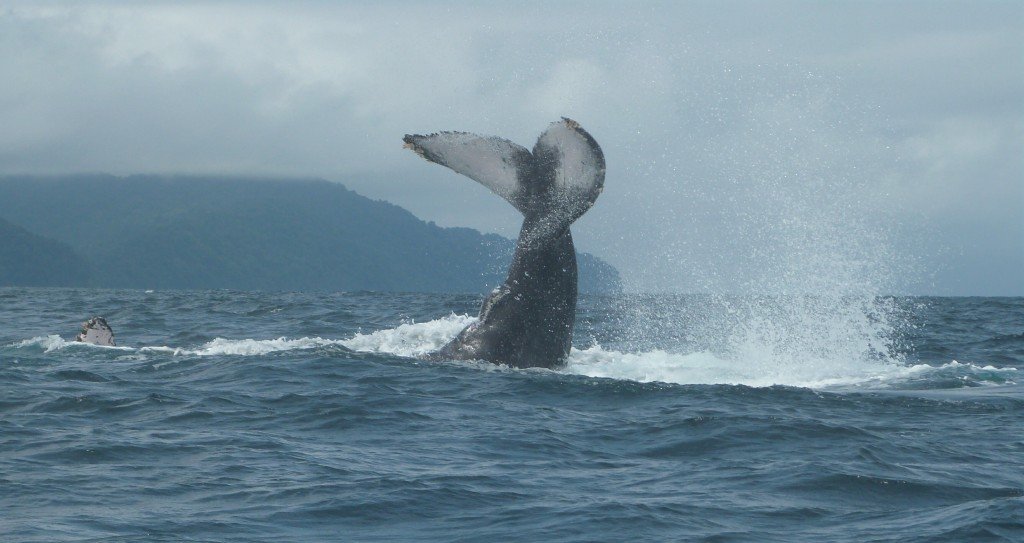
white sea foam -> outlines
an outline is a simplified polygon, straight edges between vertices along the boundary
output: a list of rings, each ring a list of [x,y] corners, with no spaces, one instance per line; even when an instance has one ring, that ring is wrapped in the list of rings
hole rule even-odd
[[[341,341],[314,337],[305,337],[294,339],[284,337],[263,340],[249,339],[233,340],[221,338],[217,338],[205,344],[194,350],[182,351],[177,354],[186,354],[199,356],[232,355],[254,356],[283,351],[312,349],[322,347],[341,344]]]
[[[163,346],[140,347],[139,352],[157,352],[178,355],[205,356],[235,355],[240,356],[258,356],[281,351],[306,350],[334,346],[340,346],[357,351],[383,353],[409,357],[420,356],[437,349],[453,337],[464,327],[476,319],[471,317],[453,314],[448,317],[424,323],[404,323],[395,328],[376,331],[368,334],[357,334],[348,339],[331,339],[319,337],[304,337],[291,339],[284,337],[273,339],[236,339],[216,338],[194,349],[178,348]]]
[[[35,347],[42,347],[45,352],[49,352],[60,349],[66,346],[69,343],[58,335],[49,335],[47,336],[39,336],[24,340],[14,344],[14,346],[18,348]]]
[[[35,347],[40,347],[44,349],[44,352],[50,352],[70,347],[77,348],[93,348],[114,350],[131,351],[131,347],[97,345],[89,343],[65,340],[58,335],[39,336],[15,343],[14,346],[18,348]]]
[[[939,366],[923,364],[907,365],[890,358],[865,358],[859,350],[846,347],[828,350],[821,347],[803,356],[769,343],[761,343],[766,348],[762,353],[755,350],[756,341],[751,335],[743,345],[743,349],[729,354],[707,352],[675,353],[657,349],[640,352],[622,352],[595,345],[584,349],[572,349],[565,372],[569,374],[644,382],[661,382],[677,384],[724,384],[760,387],[779,385],[815,388],[889,386],[913,379],[923,379],[933,374],[981,375],[987,373],[1001,374],[1003,378],[1012,378],[1017,370],[1013,368],[997,368],[953,361]],[[359,334],[341,343],[356,351],[393,354],[401,356],[418,356],[439,348],[475,319],[464,315],[451,315],[444,318],[422,323],[408,324],[370,334]]]
[[[256,356],[281,351],[309,349],[333,345],[343,345],[346,341],[311,337],[289,339],[285,337],[264,340],[246,339],[235,340],[222,338],[216,338],[196,348],[191,349],[166,346],[145,346],[141,347],[115,346],[102,346],[66,340],[57,335],[50,335],[36,337],[13,344],[15,348],[42,347],[46,353],[67,348],[96,348],[143,353],[163,353],[175,355],[207,356],[226,355],[241,355]]]
[[[840,337],[827,334],[811,334],[815,340],[786,338],[784,334],[766,334],[766,328],[752,323],[727,352],[673,352],[657,349],[635,352],[626,352],[594,345],[583,349],[572,348],[564,373],[591,377],[679,384],[723,384],[761,387],[779,385],[815,388],[851,387],[865,388],[897,386],[901,383],[940,377],[987,382],[1013,381],[1018,378],[1018,370],[953,361],[940,365],[917,364],[909,365],[892,358],[873,356],[870,348],[872,337],[855,334]],[[393,328],[341,339],[315,337],[263,339],[233,339],[217,338],[192,349],[163,346],[129,347],[105,347],[65,340],[57,335],[39,336],[13,344],[17,348],[42,348],[46,352],[69,348],[92,348],[187,356],[259,356],[271,353],[339,346],[361,352],[417,357],[438,349],[476,319],[466,315],[452,315],[423,323],[405,323]],[[830,349],[825,347],[830,341],[838,346]]]
[[[355,351],[384,353],[410,357],[422,356],[439,348],[453,338],[465,327],[477,319],[466,315],[457,315],[453,313],[447,317],[421,323],[404,323],[393,329],[380,330],[369,334],[358,334],[341,344]]]
[[[656,350],[642,353],[623,353],[594,346],[583,350],[573,349],[565,372],[573,374],[646,382],[662,382],[680,384],[724,384],[763,387],[777,385],[813,388],[889,386],[913,379],[921,379],[938,374],[980,375],[986,373],[1002,374],[1003,378],[1011,378],[1016,372],[1016,368],[1000,368],[961,363],[954,361],[938,366],[925,364],[905,365],[893,362],[873,361],[853,361],[843,364],[808,359],[807,363],[795,364],[790,360],[782,359],[773,364],[764,357],[756,363],[724,358],[709,352],[681,354]]]

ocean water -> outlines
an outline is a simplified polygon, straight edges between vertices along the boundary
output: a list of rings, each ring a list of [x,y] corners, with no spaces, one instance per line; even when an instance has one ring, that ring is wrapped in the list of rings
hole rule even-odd
[[[480,363],[420,361],[414,356],[442,345],[476,315],[479,296],[355,293],[162,292],[0,288],[0,541],[717,541],[1024,541],[1024,298],[720,297],[582,297],[571,360],[564,370],[516,370]],[[120,346],[107,348],[70,343],[81,321],[94,314],[108,317]]]

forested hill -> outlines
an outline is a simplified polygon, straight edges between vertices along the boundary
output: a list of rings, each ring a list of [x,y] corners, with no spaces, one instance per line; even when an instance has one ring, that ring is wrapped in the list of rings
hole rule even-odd
[[[35,234],[0,218],[0,285],[43,286],[70,286],[86,284],[91,280],[90,265],[81,258],[67,245]]]
[[[0,217],[14,224],[0,223],[20,235],[0,235],[0,285],[53,284],[124,288],[156,288],[290,290],[449,292],[481,292],[502,282],[513,247],[513,240],[464,228],[443,228],[420,220],[399,206],[361,196],[336,183],[321,181],[180,177],[76,175],[55,177],[0,176]],[[617,270],[584,252],[579,255],[581,292],[611,292],[621,288]],[[52,273],[26,278],[26,268],[40,269],[39,261],[23,257],[30,242],[47,250],[38,253]]]

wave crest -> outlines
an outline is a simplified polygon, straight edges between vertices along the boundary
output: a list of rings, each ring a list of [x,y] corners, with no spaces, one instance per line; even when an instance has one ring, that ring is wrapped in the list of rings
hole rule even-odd
[[[453,313],[446,317],[422,323],[404,323],[395,328],[376,331],[369,334],[357,334],[350,339],[342,342],[346,347],[356,351],[391,354],[408,357],[422,356],[443,346],[467,326],[478,319],[465,315],[457,315]]]

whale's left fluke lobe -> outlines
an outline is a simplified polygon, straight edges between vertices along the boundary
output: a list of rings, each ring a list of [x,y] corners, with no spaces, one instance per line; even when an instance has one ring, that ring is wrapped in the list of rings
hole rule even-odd
[[[403,139],[405,146],[430,161],[449,168],[478,182],[496,193],[522,212],[524,203],[520,198],[524,191],[522,183],[531,176],[529,170],[532,163],[532,157],[529,151],[521,146],[502,138],[481,136],[463,132],[441,132],[428,135],[406,135]]]

